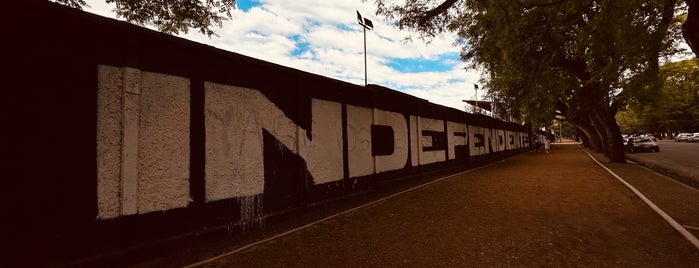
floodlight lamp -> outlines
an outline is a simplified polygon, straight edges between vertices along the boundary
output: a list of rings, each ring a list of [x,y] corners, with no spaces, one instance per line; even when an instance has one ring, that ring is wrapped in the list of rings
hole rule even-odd
[[[373,25],[372,21],[366,18],[364,18],[364,25],[367,29],[371,30],[373,29]]]

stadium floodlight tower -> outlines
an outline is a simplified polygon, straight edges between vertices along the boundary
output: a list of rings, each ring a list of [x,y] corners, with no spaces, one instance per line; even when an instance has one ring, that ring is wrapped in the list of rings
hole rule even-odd
[[[365,79],[365,86],[367,86],[367,62],[366,43],[366,29],[371,30],[373,29],[373,25],[372,21],[366,18],[363,18],[360,13],[356,11],[358,23],[362,26],[363,26],[364,38],[364,59]]]

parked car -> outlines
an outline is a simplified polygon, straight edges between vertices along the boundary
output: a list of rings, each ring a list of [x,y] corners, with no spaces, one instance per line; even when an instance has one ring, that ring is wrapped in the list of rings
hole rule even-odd
[[[627,144],[626,148],[629,153],[640,152],[644,151],[651,152],[659,152],[659,149],[660,150],[658,145],[654,140],[649,138],[636,137],[634,138],[630,138],[631,142],[631,144]]]
[[[687,141],[689,138],[690,137],[694,135],[691,133],[679,133],[675,138],[675,140],[676,142]]]
[[[646,138],[653,139],[651,140],[656,141],[656,139],[654,135],[652,134],[642,134],[641,137]]]
[[[689,142],[694,142],[699,141],[699,133],[693,133],[692,136],[691,136],[686,140]]]

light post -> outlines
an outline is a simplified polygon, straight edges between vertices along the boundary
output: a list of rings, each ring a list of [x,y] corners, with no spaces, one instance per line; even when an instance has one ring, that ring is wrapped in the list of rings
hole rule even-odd
[[[366,43],[366,30],[372,30],[373,28],[373,24],[371,20],[364,18],[362,18],[361,14],[357,11],[356,10],[358,23],[362,26],[363,26],[364,38],[364,59],[365,79],[365,86],[367,86],[367,62]]]
[[[478,101],[478,93],[477,95],[478,89],[478,85],[476,84],[474,84],[475,94],[476,111],[478,113],[481,113],[479,112]]]

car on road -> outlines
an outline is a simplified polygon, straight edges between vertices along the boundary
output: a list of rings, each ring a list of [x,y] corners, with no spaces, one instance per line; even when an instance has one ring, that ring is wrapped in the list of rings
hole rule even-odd
[[[649,138],[636,137],[632,137],[631,139],[630,137],[631,142],[626,144],[626,148],[629,153],[642,152],[642,151],[653,152],[659,152],[660,150],[658,145],[653,139]]]
[[[692,133],[692,136],[688,137],[687,141],[690,142],[695,142],[699,141],[699,133]]]
[[[675,141],[678,142],[684,141],[688,141],[689,138],[693,136],[693,134],[691,133],[680,133],[675,137]]]
[[[646,138],[652,139],[652,140],[656,141],[656,139],[654,135],[652,134],[642,134],[641,137]]]

